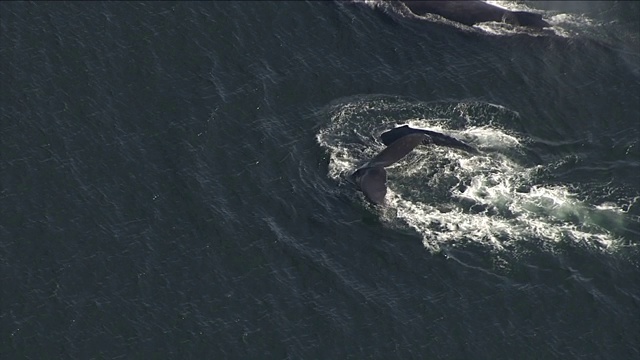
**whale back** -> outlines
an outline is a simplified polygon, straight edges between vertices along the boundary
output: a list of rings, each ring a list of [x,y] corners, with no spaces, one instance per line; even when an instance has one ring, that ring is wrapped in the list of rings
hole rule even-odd
[[[466,0],[462,1],[458,0],[438,1],[412,1],[404,0],[402,1],[414,14],[421,15],[428,13],[436,14],[448,19],[454,21],[470,26],[480,23],[489,21],[504,22],[519,26],[526,26],[541,29],[551,25],[543,20],[540,14],[522,11],[512,11],[498,7],[480,0]]]
[[[550,27],[551,25],[543,19],[541,15],[539,14],[522,11],[514,11],[513,13],[517,20],[517,24],[514,25],[533,27],[543,29],[541,28]]]

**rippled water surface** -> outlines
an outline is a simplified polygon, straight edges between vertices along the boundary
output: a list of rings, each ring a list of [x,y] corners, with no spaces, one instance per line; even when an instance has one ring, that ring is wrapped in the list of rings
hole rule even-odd
[[[539,13],[553,26],[540,32],[490,22],[469,28],[435,16],[415,16],[397,2],[335,2],[39,3],[3,2],[0,6],[0,326],[0,358],[257,358],[495,359],[586,358],[628,359],[640,357],[640,252],[640,7],[634,2],[491,1],[502,7]],[[369,205],[348,175],[384,148],[379,134],[402,123],[444,133],[477,147],[479,155],[439,146],[422,146],[388,169],[387,205]]]

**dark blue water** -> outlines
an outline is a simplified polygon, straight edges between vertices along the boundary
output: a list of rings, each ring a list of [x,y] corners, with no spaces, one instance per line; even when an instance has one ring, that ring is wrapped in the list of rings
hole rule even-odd
[[[502,6],[539,12],[554,26],[541,33],[494,23],[469,28],[434,16],[414,17],[398,4],[337,2],[43,3],[2,2],[0,11],[0,359],[80,358],[403,359],[538,359],[557,358],[630,359],[640,357],[640,7],[634,2],[541,2],[502,2]],[[406,123],[455,136],[482,150],[477,156],[442,147],[421,147],[390,169],[386,207],[369,205],[347,177],[353,169],[384,148],[377,136],[388,128]]]

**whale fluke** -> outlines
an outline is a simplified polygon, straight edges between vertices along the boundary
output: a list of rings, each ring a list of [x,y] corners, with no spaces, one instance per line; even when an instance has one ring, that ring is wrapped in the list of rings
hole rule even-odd
[[[381,134],[380,137],[383,143],[388,146],[390,145],[399,139],[411,134],[421,134],[428,135],[424,144],[432,143],[436,145],[452,147],[474,154],[478,154],[480,152],[473,147],[463,142],[448,135],[428,130],[412,128],[407,125],[404,125],[387,131]]]
[[[426,135],[419,133],[412,133],[398,139],[384,149],[366,164],[354,172],[352,176],[368,200],[375,204],[383,204],[387,192],[386,181],[386,171],[384,168],[393,164],[403,158],[408,154],[417,146],[427,139]]]
[[[386,181],[387,180],[386,171],[383,167],[375,167],[373,168],[362,168],[357,170],[353,175],[361,190],[369,201],[375,204],[383,204],[387,192]]]

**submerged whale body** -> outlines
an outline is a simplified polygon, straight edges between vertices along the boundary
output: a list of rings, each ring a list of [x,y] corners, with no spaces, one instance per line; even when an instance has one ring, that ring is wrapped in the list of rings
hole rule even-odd
[[[543,20],[541,15],[529,12],[521,11],[511,11],[477,0],[455,1],[402,1],[415,15],[423,15],[427,13],[437,14],[447,19],[471,26],[479,23],[492,21],[499,22],[503,22],[518,26],[523,26],[540,29],[551,25]]]
[[[477,154],[480,152],[473,147],[463,142],[448,135],[429,130],[412,128],[407,125],[403,125],[390,130],[389,130],[381,134],[380,136],[383,143],[388,146],[399,139],[410,134],[423,134],[428,136],[424,142],[425,145],[431,143],[442,146],[446,146],[459,149],[473,154]]]
[[[363,166],[355,171],[352,176],[368,200],[373,203],[378,205],[383,204],[387,190],[386,183],[387,177],[385,168],[400,160],[412,151],[417,146],[427,139],[426,135],[418,133],[409,134],[398,139],[392,143]]]

